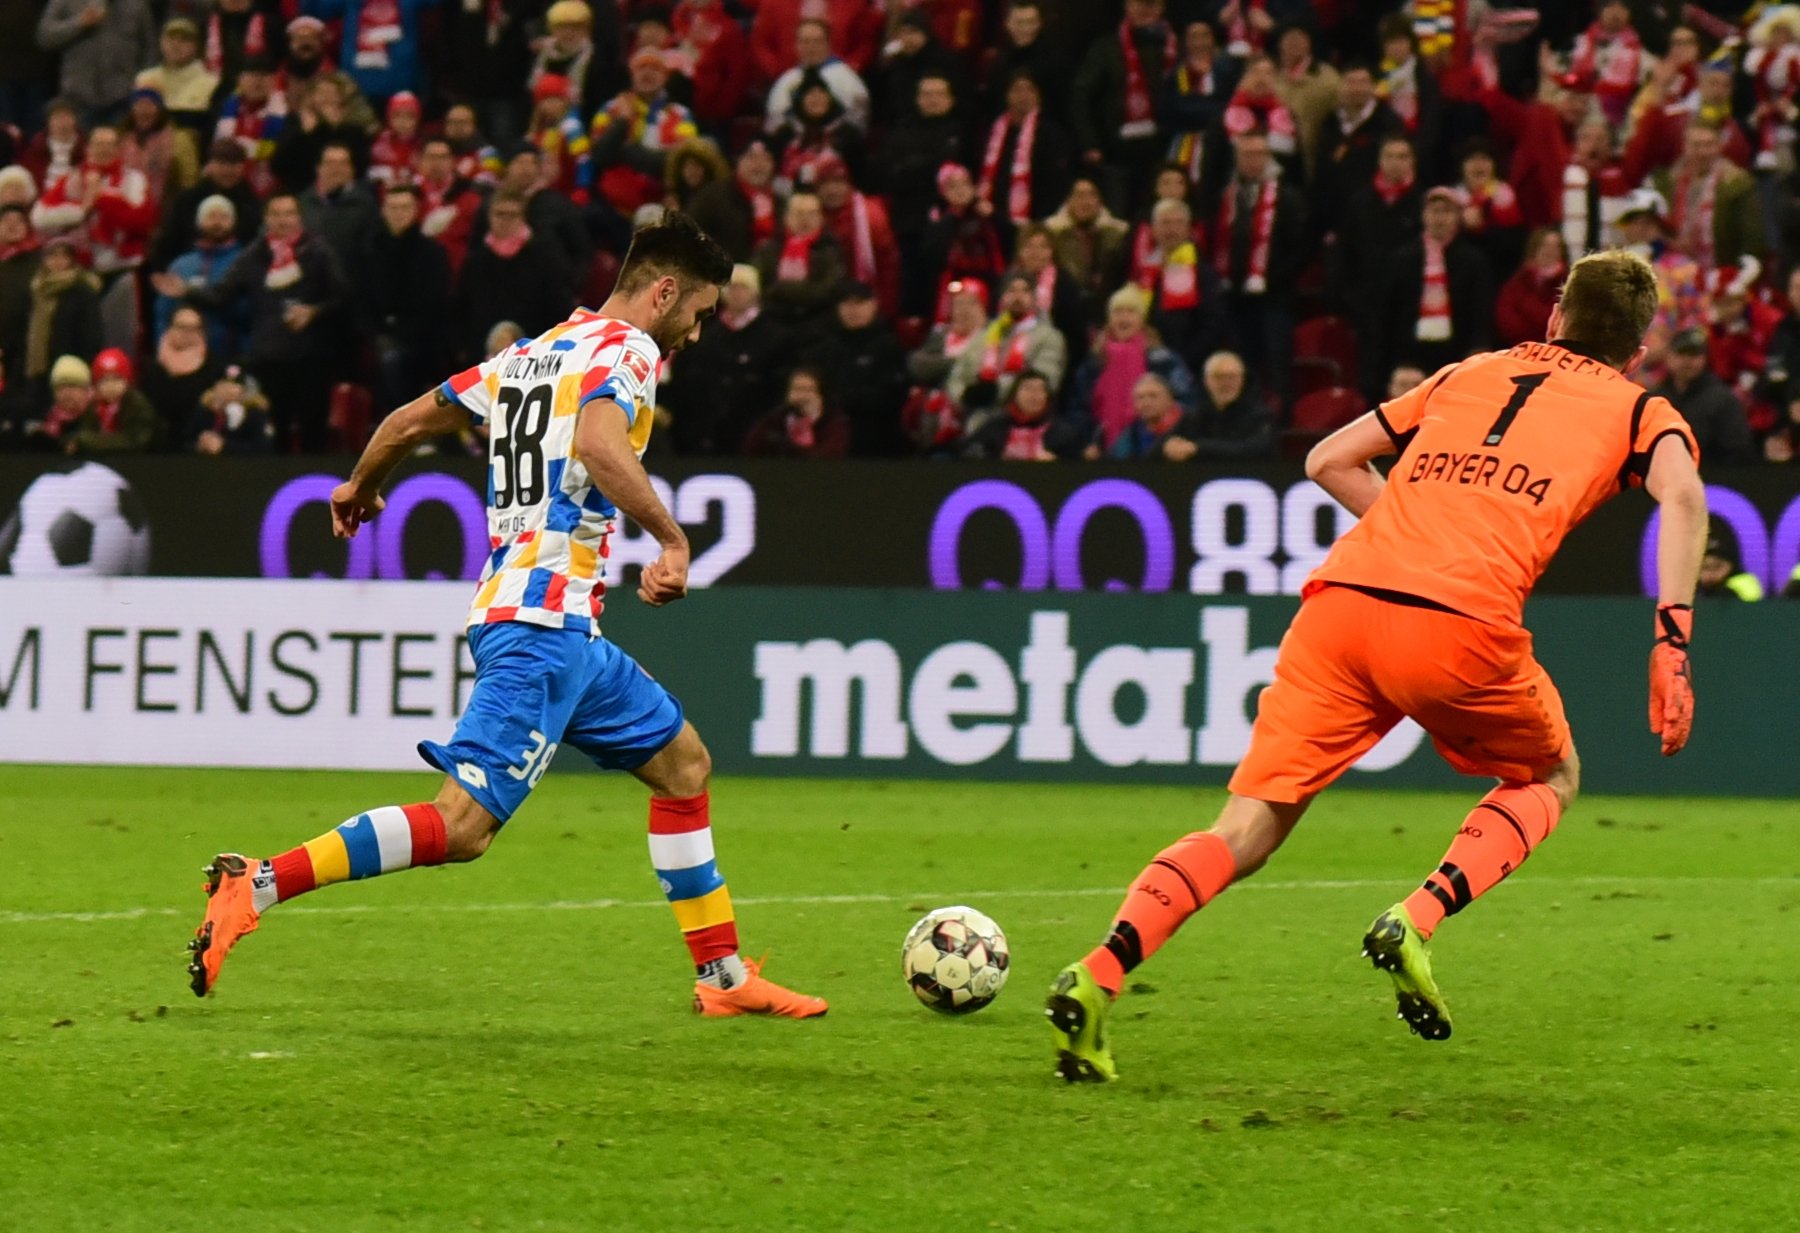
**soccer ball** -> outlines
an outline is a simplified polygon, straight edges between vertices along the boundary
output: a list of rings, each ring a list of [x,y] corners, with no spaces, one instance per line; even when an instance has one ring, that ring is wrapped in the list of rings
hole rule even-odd
[[[24,576],[144,574],[149,569],[150,532],[144,506],[121,475],[104,465],[88,462],[69,472],[54,472],[38,476],[25,491],[16,510],[0,526],[0,572]]]
[[[966,905],[936,909],[917,922],[908,932],[902,948],[902,971],[914,995],[931,1009],[950,1014],[964,1014],[979,1010],[993,1001],[1005,985],[1009,964],[1009,947],[1003,931],[990,917]]]

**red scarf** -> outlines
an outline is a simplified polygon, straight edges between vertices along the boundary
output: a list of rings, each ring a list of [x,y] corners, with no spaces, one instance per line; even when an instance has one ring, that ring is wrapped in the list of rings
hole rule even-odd
[[[1005,461],[1048,461],[1055,457],[1044,447],[1044,439],[1050,425],[1047,416],[1031,421],[1022,420],[1015,409],[1009,407],[1008,412],[1010,422],[1007,437],[1000,456]]]
[[[353,67],[361,69],[382,71],[390,67],[389,45],[401,41],[404,37],[401,8],[398,0],[363,0],[360,9]]]
[[[1033,109],[1018,125],[1018,135],[1011,165],[1005,217],[1016,223],[1030,221],[1032,192],[1031,166],[1040,109]],[[1002,113],[991,128],[979,184],[980,200],[993,205],[1000,157],[1008,131],[1014,123],[1009,114]]]
[[[791,413],[785,418],[787,440],[798,449],[809,450],[813,448],[816,442],[815,421],[803,413]]]
[[[1159,270],[1158,255],[1151,224],[1147,222],[1137,225],[1133,235],[1131,280],[1148,291],[1153,290]]]
[[[273,290],[289,288],[299,281],[301,273],[296,254],[298,241],[282,241],[271,237],[267,240],[271,256],[269,268],[265,275],[265,286]]]
[[[111,433],[115,431],[118,423],[123,402],[104,402],[96,399],[92,407],[98,421],[99,430],[104,433]]]
[[[222,16],[216,9],[208,20],[205,47],[203,55],[205,68],[216,75],[221,72],[224,56],[222,28]],[[267,49],[266,22],[264,14],[255,11],[251,16],[246,28],[243,49],[246,60],[263,56]]]
[[[1423,342],[1447,342],[1452,336],[1450,293],[1444,246],[1426,234],[1422,236],[1424,255],[1422,288],[1414,337]]]
[[[1409,192],[1415,182],[1412,178],[1402,181],[1390,181],[1378,170],[1372,181],[1373,188],[1384,204],[1391,207]]]
[[[1251,25],[1248,19],[1251,11],[1265,11],[1267,6],[1266,0],[1237,0],[1233,16],[1226,26],[1226,44],[1232,55],[1241,55],[1251,51],[1261,51],[1265,42],[1265,35]]]
[[[1052,310],[1054,301],[1057,270],[1057,265],[1053,261],[1037,276],[1034,297],[1040,313],[1049,314]]]
[[[1267,132],[1271,149],[1278,154],[1293,153],[1297,143],[1297,127],[1293,114],[1275,94],[1255,99],[1240,89],[1232,97],[1225,112],[1224,123],[1228,134],[1235,138],[1257,129]]]
[[[747,183],[740,177],[738,181],[739,189],[748,200],[752,210],[752,244],[759,244],[773,237],[776,229],[775,202],[773,193],[767,188],[758,189]]]
[[[496,236],[490,231],[485,237],[485,244],[491,252],[504,259],[513,259],[532,238],[532,229],[527,225],[522,225],[517,234],[508,239],[502,239]]]
[[[28,234],[23,240],[14,245],[0,247],[0,263],[6,262],[18,256],[34,251],[41,246],[41,241],[37,236]]]
[[[1260,294],[1266,291],[1274,216],[1278,197],[1278,179],[1272,176],[1261,182],[1254,208],[1248,264],[1242,290],[1252,294]],[[1233,179],[1223,195],[1214,246],[1215,266],[1220,279],[1228,288],[1232,285],[1230,267],[1233,231],[1239,194],[1239,182]]]
[[[791,235],[784,241],[781,255],[777,268],[777,281],[804,281],[809,277],[811,251],[821,232],[809,236]]]
[[[1713,218],[1719,186],[1725,171],[1726,161],[1721,157],[1714,165],[1702,190],[1698,207],[1690,215],[1688,203],[1693,185],[1691,172],[1684,167],[1675,179],[1673,197],[1670,203],[1670,225],[1678,248],[1703,266],[1711,266],[1713,251]]]
[[[877,281],[877,267],[870,222],[868,198],[862,192],[853,190],[849,204],[852,244],[853,277],[858,281],[874,285]]]
[[[1026,345],[1038,322],[1035,315],[1024,318],[1015,323],[1004,313],[988,327],[979,379],[985,382],[996,381],[1001,374],[1015,375],[1025,370]],[[1002,344],[1006,349],[1002,356]]]
[[[1198,255],[1194,242],[1188,241],[1181,244],[1166,256],[1158,274],[1157,294],[1160,307],[1166,310],[1183,310],[1197,307],[1201,298],[1197,271]]]
[[[1129,139],[1153,136],[1156,128],[1152,91],[1133,34],[1133,29],[1128,21],[1120,24],[1120,37],[1126,73],[1125,92],[1125,123],[1121,125],[1120,136]],[[1173,30],[1165,23],[1160,23],[1165,45],[1162,66],[1165,70],[1177,61],[1177,46]]]

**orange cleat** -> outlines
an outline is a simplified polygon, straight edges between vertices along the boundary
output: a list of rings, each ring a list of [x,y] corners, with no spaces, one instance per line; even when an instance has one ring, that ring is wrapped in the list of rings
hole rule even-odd
[[[748,980],[737,988],[725,990],[696,982],[694,1005],[696,1012],[705,1017],[730,1017],[742,1015],[761,1015],[802,1019],[824,1016],[829,1007],[824,999],[796,993],[761,977],[759,961],[745,959],[745,965],[749,974]]]
[[[209,897],[204,920],[187,946],[193,957],[187,966],[195,996],[204,997],[213,991],[226,956],[241,938],[257,929],[260,915],[253,903],[253,873],[255,862],[238,854],[221,854],[204,869],[208,879],[203,888]]]

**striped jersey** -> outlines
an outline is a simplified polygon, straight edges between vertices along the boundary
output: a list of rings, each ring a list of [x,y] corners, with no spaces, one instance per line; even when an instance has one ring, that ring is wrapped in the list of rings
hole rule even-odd
[[[489,428],[487,504],[490,551],[468,616],[468,625],[511,621],[598,634],[604,594],[604,566],[617,514],[613,504],[596,488],[575,452],[575,426],[579,408],[598,398],[612,399],[631,417],[628,438],[640,459],[647,447],[653,421],[660,350],[645,332],[627,323],[580,308],[569,319],[535,338],[524,340],[444,382],[442,392]]]

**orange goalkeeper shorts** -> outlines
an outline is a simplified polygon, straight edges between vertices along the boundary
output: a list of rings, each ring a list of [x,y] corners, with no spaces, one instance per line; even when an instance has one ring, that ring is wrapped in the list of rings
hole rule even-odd
[[[1233,793],[1275,803],[1303,803],[1334,781],[1406,716],[1429,732],[1439,753],[1460,773],[1512,780],[1534,780],[1569,756],[1574,747],[1559,693],[1532,653],[1531,635],[1522,628],[1501,628],[1444,610],[1390,601],[1345,586],[1325,585],[1309,593],[1280,646],[1272,684],[1261,692],[1249,751],[1229,783]]]

